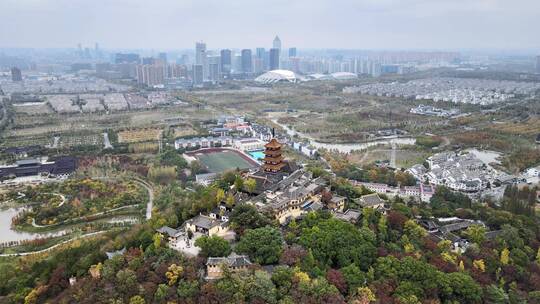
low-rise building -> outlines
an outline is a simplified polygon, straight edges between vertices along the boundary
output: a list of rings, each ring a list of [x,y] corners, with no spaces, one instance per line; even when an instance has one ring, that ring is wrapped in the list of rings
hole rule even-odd
[[[377,193],[372,194],[364,195],[355,201],[363,208],[370,208],[378,210],[382,212],[386,212],[385,203],[385,201],[381,199]]]
[[[315,209],[320,209],[321,203],[321,192],[324,188],[325,182],[320,178],[313,179],[312,175],[310,172],[299,169],[276,183],[272,183],[268,180],[272,185],[252,201],[259,209],[269,211],[280,224],[285,224],[292,219],[297,218],[306,213]],[[263,179],[258,181],[264,183]]]
[[[264,150],[266,142],[260,139],[256,138],[242,138],[234,141],[233,146],[235,148],[239,150],[246,151]]]
[[[36,159],[25,159],[17,161],[11,165],[0,166],[0,178],[20,177],[29,176],[47,175],[57,177],[67,177],[77,169],[77,162],[76,158],[68,156],[64,156],[62,157],[58,157],[54,160],[50,160],[46,158]]]
[[[386,184],[376,183],[357,182],[353,182],[353,184],[362,186],[371,191],[379,194],[383,194],[391,197],[396,196],[406,199],[412,197],[419,201],[424,202],[429,202],[431,198],[435,192],[435,187],[430,184],[420,184],[416,186],[412,186],[394,187]]]
[[[328,209],[335,212],[341,212],[344,210],[345,206],[345,202],[346,198],[341,196],[335,195],[331,196],[333,197],[326,203],[327,210]]]
[[[190,231],[193,233],[201,233],[210,236],[222,234],[228,232],[228,222],[223,222],[217,219],[215,219],[209,216],[203,215],[199,215],[187,221],[186,220],[185,225],[186,231]]]
[[[228,146],[232,145],[233,141],[232,137],[224,136],[219,137],[198,137],[186,139],[182,138],[175,140],[175,149],[181,149],[181,148],[185,149],[198,147],[201,148],[206,148],[218,146]]]
[[[185,231],[181,229],[174,229],[167,226],[163,226],[163,227],[157,229],[156,231],[161,234],[163,238],[167,240],[171,247],[176,247],[179,238],[184,237],[185,237]]]
[[[207,275],[206,279],[211,280],[220,279],[223,275],[224,268],[226,268],[230,271],[234,273],[238,273],[243,271],[247,271],[249,266],[252,264],[247,256],[243,255],[239,255],[232,253],[227,257],[209,257],[206,264],[207,268]]]
[[[335,211],[334,216],[338,219],[352,223],[357,223],[361,215],[361,212],[358,210],[353,209],[349,209],[344,212],[336,212]]]

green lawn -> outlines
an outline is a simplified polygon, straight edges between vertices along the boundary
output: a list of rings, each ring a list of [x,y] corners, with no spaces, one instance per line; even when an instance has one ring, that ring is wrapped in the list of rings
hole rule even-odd
[[[197,155],[197,157],[201,162],[210,172],[215,173],[220,173],[228,170],[237,169],[235,168],[245,169],[253,167],[251,164],[236,153],[231,151],[225,151],[223,152],[219,152],[204,154]]]

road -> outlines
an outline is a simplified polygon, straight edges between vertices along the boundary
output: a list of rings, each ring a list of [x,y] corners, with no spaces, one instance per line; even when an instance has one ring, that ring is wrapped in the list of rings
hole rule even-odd
[[[141,179],[134,177],[127,177],[129,178],[136,182],[147,190],[149,198],[148,199],[146,211],[146,218],[147,220],[151,219],[152,215],[153,205],[154,195],[153,191],[152,186],[145,181]],[[117,179],[120,177],[112,177],[102,176],[100,177],[93,177],[91,178],[98,179]]]
[[[69,223],[78,221],[79,220],[91,217],[99,216],[112,212],[124,209],[131,208],[139,206],[138,204],[133,204],[135,205],[128,205],[116,208],[101,212],[76,218],[69,219],[55,224],[47,225],[39,225],[35,223],[35,219],[33,217],[32,220],[32,226],[39,228],[44,228],[57,226],[65,224],[69,224]]]
[[[104,143],[104,149],[113,149],[113,147],[111,143],[110,144],[110,140],[107,132],[105,132],[103,133]]]
[[[47,248],[40,250],[20,253],[4,254],[0,254],[0,257],[9,257],[24,256],[43,253],[46,252],[53,250],[53,249],[62,245],[73,241],[76,240],[93,236],[107,232],[108,231],[97,231],[99,232],[95,232],[75,237],[57,244]]]
[[[154,195],[152,187],[146,182],[140,179],[136,178],[132,179],[137,182],[147,190],[149,197],[147,204],[146,213],[146,218],[147,220],[151,219],[152,215],[153,205]]]
[[[391,147],[392,147],[390,161],[390,167],[393,168],[397,168],[396,163],[396,150],[397,148],[395,142],[392,142]]]

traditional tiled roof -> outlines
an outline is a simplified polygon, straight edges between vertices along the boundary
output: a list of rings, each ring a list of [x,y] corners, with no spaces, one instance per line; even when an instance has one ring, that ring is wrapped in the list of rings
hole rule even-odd
[[[276,140],[278,139],[272,138],[266,145],[265,143],[265,147],[270,148],[281,148],[282,146],[283,145]]]
[[[167,226],[163,226],[163,227],[157,229],[156,231],[163,234],[166,234],[171,237],[175,236],[177,232],[177,230]]]
[[[224,264],[230,267],[239,267],[248,266],[252,264],[249,259],[246,255],[238,255],[234,253],[230,253],[232,254],[227,257],[209,257],[207,261],[206,265],[219,265]]]
[[[359,202],[362,207],[371,207],[384,203],[384,201],[380,199],[380,198],[377,193],[375,193],[373,194],[365,195],[360,198]]]
[[[199,215],[187,221],[187,223],[203,228],[208,230],[220,224],[220,222],[207,216],[201,215]]]
[[[358,220],[360,218],[361,214],[361,212],[357,210],[353,209],[349,209],[342,213],[340,212],[336,212],[335,215],[336,218],[342,220],[350,222],[354,222]]]

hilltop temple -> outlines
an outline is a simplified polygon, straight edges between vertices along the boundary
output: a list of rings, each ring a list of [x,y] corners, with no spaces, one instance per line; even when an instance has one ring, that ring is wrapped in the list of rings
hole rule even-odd
[[[258,194],[276,187],[278,183],[282,181],[292,173],[298,170],[298,167],[294,161],[286,160],[283,154],[283,144],[278,141],[274,136],[265,146],[263,164],[257,172],[256,172],[248,176],[256,180],[257,184],[257,188],[255,192]]]
[[[282,144],[278,142],[276,138],[272,138],[265,146],[265,150],[264,152],[265,156],[263,160],[263,168],[264,172],[269,173],[279,173],[283,168],[286,164],[284,162],[284,158],[282,155]]]

